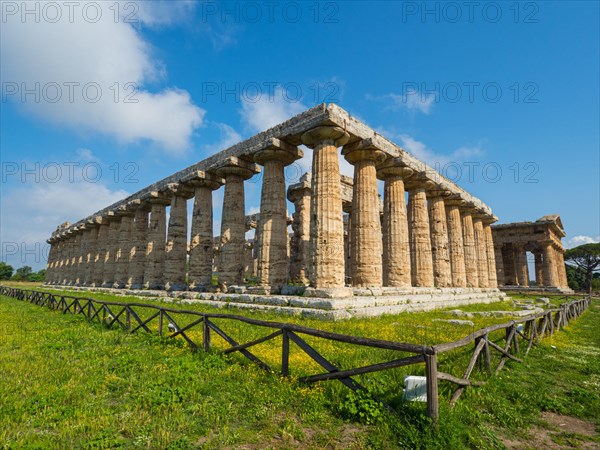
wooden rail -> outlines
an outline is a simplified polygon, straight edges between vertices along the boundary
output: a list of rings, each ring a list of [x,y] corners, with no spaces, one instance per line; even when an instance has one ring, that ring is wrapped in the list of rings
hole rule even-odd
[[[427,380],[427,413],[435,422],[439,415],[438,381],[446,381],[458,386],[450,399],[451,406],[455,403],[467,387],[480,385],[485,383],[468,379],[478,364],[491,374],[490,350],[498,351],[502,357],[494,373],[501,370],[508,358],[521,363],[519,339],[524,340],[524,356],[528,354],[532,346],[544,336],[553,334],[583,313],[589,306],[590,298],[570,302],[549,310],[517,320],[480,329],[457,341],[430,346],[376,339],[335,333],[294,324],[260,320],[232,314],[219,314],[170,308],[152,304],[111,302],[4,286],[0,286],[0,295],[6,296],[75,315],[81,314],[89,321],[97,321],[110,328],[115,325],[132,334],[140,330],[169,338],[182,337],[194,351],[215,349],[211,343],[213,333],[220,337],[230,346],[219,351],[224,354],[239,353],[267,371],[274,370],[250,350],[254,346],[281,337],[281,374],[287,377],[290,373],[290,343],[294,344],[326,371],[298,378],[300,382],[315,382],[336,379],[352,390],[366,389],[352,377],[425,362],[425,372]],[[307,342],[303,336],[392,351],[393,360],[343,370],[332,363]],[[467,346],[472,343],[476,345],[462,378],[438,370],[438,355]],[[218,319],[223,319],[273,330],[269,334],[242,344],[214,322]],[[493,341],[489,334],[505,329],[505,341],[503,346]],[[193,329],[201,330],[202,342],[196,342],[188,332]],[[186,317],[192,321],[184,326],[180,316]],[[150,316],[142,320],[140,314],[143,309]],[[406,357],[393,352],[410,353],[414,355]]]

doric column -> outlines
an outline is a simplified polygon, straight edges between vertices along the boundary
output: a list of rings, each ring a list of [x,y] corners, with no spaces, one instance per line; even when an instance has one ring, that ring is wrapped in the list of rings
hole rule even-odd
[[[452,284],[453,287],[466,287],[466,279],[465,258],[462,225],[462,221],[459,207],[463,204],[463,200],[457,197],[453,197],[445,199],[447,226],[448,230],[449,250],[450,264],[451,268]]]
[[[526,255],[526,251],[523,245],[516,244],[515,247],[517,274],[517,279],[519,286],[525,287],[529,287],[529,277],[527,259]]]
[[[510,286],[517,286],[517,273],[515,256],[515,252],[514,248],[512,244],[507,244],[502,247],[502,252],[504,272],[505,285]]]
[[[166,205],[170,203],[169,199],[162,193],[154,192],[144,199],[150,203],[150,217],[147,238],[144,278],[144,288],[152,290],[164,289],[165,250],[166,236]]]
[[[120,207],[116,214],[120,216],[119,236],[115,254],[115,280],[112,288],[124,288],[127,284],[131,246],[131,234],[133,222],[133,217],[134,213],[125,207]]]
[[[498,269],[496,265],[496,257],[491,226],[497,219],[494,215],[491,217],[487,216],[482,219],[485,238],[485,244],[487,260],[488,274],[488,287],[493,288],[498,288]]]
[[[309,272],[310,242],[310,221],[311,177],[311,173],[307,173],[302,176],[299,183],[292,185],[288,188],[287,195],[288,200],[294,203],[295,211],[293,214],[293,220],[292,227],[293,235],[291,245],[290,280],[294,282],[307,285],[310,279]]]
[[[311,289],[307,289],[304,295],[322,296],[352,296],[352,290],[344,288],[344,253],[343,218],[338,151],[338,147],[347,143],[349,139],[349,133],[338,127],[323,126],[312,129],[303,134],[302,139],[303,143],[314,150],[312,164],[311,212],[310,237],[310,263]]]
[[[187,200],[193,196],[193,190],[180,183],[173,183],[168,185],[167,195],[171,197],[170,209],[165,250],[165,266],[164,273],[165,289],[171,291],[181,291],[187,289],[186,276],[187,242]]]
[[[450,194],[449,192],[433,187],[427,191],[428,199],[428,209],[430,225],[433,264],[434,280],[435,287],[448,287],[452,286],[452,277],[449,250],[449,239],[444,199]]]
[[[89,233],[89,229],[84,223],[78,227],[78,236],[77,241],[78,243],[75,248],[75,259],[73,269],[74,269],[72,285],[80,286],[84,284],[84,279],[86,271],[86,265],[87,261],[86,258]]]
[[[53,245],[54,249],[54,255],[52,265],[52,269],[48,275],[48,284],[56,284],[57,280],[57,274],[58,274],[61,255],[60,254],[60,246],[61,242],[59,237],[57,236],[52,238]]]
[[[534,254],[535,273],[536,281],[536,286],[539,287],[544,286],[544,281],[542,252],[540,251],[535,251]]]
[[[51,238],[46,241],[50,246],[47,263],[45,275],[44,284],[52,284],[52,279],[54,271],[54,266],[57,253],[57,242]]]
[[[352,286],[360,287],[381,287],[383,282],[382,267],[382,235],[376,169],[376,165],[383,162],[387,155],[377,148],[368,140],[363,140],[343,147],[342,153],[348,162],[354,165],[354,175],[352,209],[351,214],[349,248],[351,267]]]
[[[568,282],[566,274],[566,270],[564,260],[564,250],[558,246],[556,249],[556,259],[557,263],[556,266],[559,284],[560,287],[568,288]]]
[[[478,274],[478,286],[481,288],[485,288],[489,287],[489,273],[487,253],[487,242],[483,226],[481,215],[478,214],[473,217],[472,215],[476,249]]]
[[[462,224],[463,228],[463,236],[466,278],[466,283],[467,287],[479,287],[478,263],[477,250],[472,215],[472,206],[466,205],[461,211]]]
[[[245,242],[245,206],[244,181],[250,178],[255,174],[260,172],[260,168],[255,164],[249,163],[234,157],[230,157],[215,170],[218,176],[225,179],[222,213],[218,281],[220,289],[226,292],[229,286],[243,284],[243,249]]]
[[[82,243],[83,239],[84,227],[80,225],[75,229],[74,234],[72,241],[72,245],[70,255],[69,281],[68,284],[72,286],[77,285],[79,281],[79,275],[80,267],[82,260]]]
[[[286,193],[284,170],[286,166],[304,155],[298,148],[273,137],[265,147],[254,154],[254,161],[263,166],[263,175],[261,195],[260,218],[257,228],[257,244],[258,250],[257,273],[257,282],[259,290],[269,293],[278,293],[283,285],[287,282],[288,272],[288,259],[287,254],[288,248]]]
[[[104,279],[103,274],[104,274],[106,254],[109,247],[109,223],[105,216],[100,219],[98,232],[97,249],[94,270],[93,281],[92,285],[96,287],[102,286]]]
[[[120,219],[115,215],[114,211],[110,211],[106,217],[109,224],[108,234],[108,238],[104,261],[104,266],[102,287],[108,288],[112,288],[115,280],[116,267],[115,262],[115,257],[118,245],[120,224]]]
[[[88,220],[86,225],[89,229],[89,232],[87,242],[87,249],[85,257],[86,263],[85,277],[83,283],[86,286],[91,286],[93,283],[93,279],[95,267],[98,242],[99,225],[96,218]]]
[[[496,268],[497,282],[498,286],[503,286],[509,284],[506,280],[506,271],[504,265],[504,260],[502,246],[500,245],[494,245],[495,262]]]
[[[70,278],[69,269],[70,271],[70,258],[72,243],[72,235],[67,233],[63,234],[62,254],[62,258],[59,284],[63,285],[67,285]]]
[[[208,173],[202,172],[196,172],[193,178],[188,181],[189,185],[194,188],[194,202],[192,214],[188,278],[189,290],[202,291],[212,288],[213,258],[213,219],[212,192],[224,184],[224,180]]]
[[[148,227],[148,222],[149,204],[140,202],[135,211],[134,220],[131,233],[131,245],[129,259],[129,267],[126,287],[130,289],[142,289],[144,282],[144,278]]]
[[[411,268],[412,282],[413,286],[422,287],[433,287],[434,283],[433,266],[430,229],[425,183],[415,176],[408,181],[407,186],[409,192],[408,209],[409,231],[409,238],[411,253]]]
[[[69,244],[67,236],[63,233],[61,237],[60,252],[60,259],[58,269],[58,273],[56,279],[56,284],[64,285],[67,277],[67,273],[66,273],[68,261],[68,249]]]

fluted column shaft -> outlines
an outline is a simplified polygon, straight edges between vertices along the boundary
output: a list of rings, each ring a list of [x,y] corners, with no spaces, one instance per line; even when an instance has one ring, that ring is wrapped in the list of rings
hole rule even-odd
[[[494,246],[495,261],[497,281],[498,286],[504,285],[508,284],[506,280],[506,271],[504,265],[504,259],[503,254],[502,247]]]
[[[103,282],[102,287],[112,287],[115,281],[116,267],[116,254],[118,245],[120,226],[120,222],[116,217],[112,217],[109,223],[108,240],[104,261]]]
[[[483,225],[481,218],[475,217],[477,218],[473,218],[473,223],[476,249],[478,273],[478,286],[481,288],[487,288],[489,285],[489,273],[487,253],[486,247],[487,247],[486,237],[484,232]]]
[[[351,295],[351,292],[343,292],[345,271],[344,264],[344,244],[343,219],[338,152],[338,147],[346,143],[350,137],[345,131],[337,127],[318,127],[304,134],[302,138],[304,144],[314,149],[312,165],[311,215],[310,234],[311,269],[310,270],[311,286],[319,290],[336,289],[339,295]]]
[[[78,246],[75,247],[75,257],[73,279],[73,285],[83,285],[86,271],[86,266],[87,262],[86,258],[87,254],[87,249],[89,233],[89,229],[84,229],[78,232]]]
[[[69,272],[69,285],[75,285],[78,283],[79,275],[79,268],[81,261],[81,255],[82,251],[81,247],[83,238],[82,231],[78,231],[74,237],[71,248],[70,256],[71,260]]]
[[[221,227],[221,234],[218,281],[221,286],[225,287],[233,285],[240,285],[243,281],[243,249],[245,241],[245,208],[244,179],[240,176],[234,173],[229,173],[225,175],[226,182],[224,190]]]
[[[525,248],[522,246],[515,246],[516,254],[517,276],[517,280],[519,285],[525,287],[529,286],[529,277],[527,261],[526,252]]]
[[[144,279],[144,287],[151,290],[160,289],[164,289],[165,250],[166,230],[166,204],[162,201],[157,200],[151,202],[150,218],[147,239]]]
[[[128,277],[129,262],[131,247],[131,235],[133,220],[133,216],[130,212],[121,217],[119,231],[119,236],[115,256],[115,281],[113,285],[114,288],[123,288],[126,286]]]
[[[132,230],[132,235],[127,283],[127,287],[131,289],[139,289],[143,288],[144,278],[147,240],[148,226],[148,211],[147,206],[143,205],[136,210]]]
[[[433,262],[434,285],[437,287],[448,287],[452,286],[452,277],[449,250],[449,239],[446,214],[444,200],[441,195],[431,195],[428,200],[428,209],[430,225],[432,254]]]
[[[263,177],[261,194],[260,217],[257,228],[257,281],[260,288],[273,292],[278,292],[287,281],[288,271],[288,244],[287,221],[286,192],[284,168],[301,155],[295,147],[283,145],[277,147],[271,147],[257,153],[254,158],[257,163],[263,165]]]
[[[410,224],[409,231],[411,254],[411,266],[412,282],[413,286],[424,287],[433,287],[434,283],[432,253],[431,246],[430,227],[428,214],[426,192],[424,188],[416,188],[409,191],[408,215]]]
[[[100,225],[98,231],[97,247],[96,258],[96,262],[94,267],[93,284],[94,286],[99,287],[103,284],[103,275],[105,267],[105,260],[107,249],[109,246],[108,238],[109,228],[109,224],[104,220]]]
[[[376,165],[384,160],[385,154],[375,148],[359,148],[353,146],[343,148],[342,153],[349,162],[354,165],[354,175],[352,207],[349,236],[349,250],[350,256],[352,285],[359,287],[381,287],[383,283],[382,255],[383,249],[381,223],[379,208]]]
[[[295,209],[292,226],[293,232],[290,271],[290,279],[295,282],[305,285],[309,283],[310,238],[310,189],[300,189],[290,200],[293,200]]]
[[[479,282],[478,265],[477,248],[475,238],[474,227],[471,212],[465,211],[461,213],[462,219],[463,231],[464,253],[465,259],[466,281],[467,287],[479,287]]]
[[[539,250],[534,253],[535,277],[536,275],[536,286],[540,287],[545,285],[544,284],[543,263],[542,254]]]
[[[165,289],[173,291],[185,290],[187,288],[186,279],[187,234],[187,198],[178,194],[172,196],[165,250]]]
[[[556,250],[557,258],[557,271],[559,283],[560,287],[568,287],[568,280],[567,280],[565,264],[564,259],[564,253],[561,248]]]
[[[498,281],[497,274],[498,270],[496,266],[496,258],[492,232],[491,227],[489,223],[484,223],[483,228],[484,228],[485,242],[487,260],[488,274],[488,287],[493,288],[498,288]]]
[[[97,248],[98,244],[98,232],[99,230],[97,225],[93,225],[89,231],[87,240],[86,265],[85,276],[83,284],[86,286],[91,286],[93,282],[93,277],[95,268]]]
[[[449,251],[452,280],[452,286],[457,287],[466,287],[466,279],[465,258],[462,225],[462,221],[459,206],[454,204],[447,204],[447,209],[446,214],[448,230],[449,244]]]
[[[196,186],[195,191],[194,204],[192,214],[190,249],[189,270],[188,280],[190,289],[195,290],[204,290],[212,287],[213,255],[213,218],[212,195],[212,188],[207,186]]]

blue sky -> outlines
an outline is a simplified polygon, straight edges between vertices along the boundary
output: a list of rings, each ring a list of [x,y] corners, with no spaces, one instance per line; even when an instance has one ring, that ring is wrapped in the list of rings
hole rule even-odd
[[[474,4],[459,2],[275,2],[123,2],[27,3],[2,1],[1,68],[2,89],[0,139],[2,167],[0,221],[1,259],[17,267],[25,264],[43,268],[45,240],[60,222],[77,220],[149,184],[323,101],[336,103],[434,167],[491,206],[501,223],[536,219],[547,214],[560,213],[568,235],[565,244],[571,246],[600,239],[600,107],[599,2],[481,2]],[[260,180],[247,184],[247,212],[259,211]],[[309,155],[287,174],[291,181],[310,164]],[[219,229],[222,192],[215,193],[215,232]],[[342,163],[342,170],[351,176],[351,166]]]

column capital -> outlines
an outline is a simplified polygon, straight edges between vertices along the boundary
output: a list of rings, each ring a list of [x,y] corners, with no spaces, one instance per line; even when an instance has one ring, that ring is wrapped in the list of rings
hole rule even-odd
[[[281,160],[286,167],[294,161],[302,158],[304,155],[303,151],[296,147],[276,138],[270,138],[267,142],[265,146],[257,151],[253,156],[256,163],[264,166],[267,161],[274,160]]]
[[[193,188],[198,187],[207,187],[212,190],[218,189],[225,184],[225,180],[212,173],[199,170],[194,170],[188,174],[183,177],[180,182],[185,185]]]
[[[301,177],[299,182],[289,186],[287,192],[287,199],[294,203],[302,198],[307,195],[310,195],[311,187],[311,173],[307,172]]]
[[[170,200],[168,196],[167,196],[165,192],[155,191],[151,191],[142,196],[141,200],[145,201],[151,205],[156,204],[163,205],[165,206],[170,204]]]
[[[485,214],[482,218],[483,223],[488,226],[498,221],[498,217],[494,215]]]
[[[301,138],[303,144],[310,148],[314,148],[323,143],[328,143],[337,147],[345,145],[350,140],[350,135],[342,128],[335,126],[320,126],[305,132]]]
[[[431,183],[433,184],[427,184],[426,190],[426,194],[428,198],[434,198],[441,197],[444,199],[449,197],[453,194],[448,190],[443,188],[443,187],[436,183]]]
[[[405,187],[407,191],[428,191],[436,188],[438,185],[426,176],[426,172],[422,171],[423,172],[417,172],[405,181]]]
[[[252,178],[256,174],[260,173],[261,171],[260,167],[256,164],[248,162],[236,157],[230,157],[210,169],[213,171],[220,177],[225,178],[231,175],[237,176],[245,180]]]
[[[167,196],[171,198],[176,197],[182,197],[186,199],[186,200],[192,198],[194,195],[194,190],[189,186],[183,183],[168,183],[166,189],[164,192]]]
[[[410,168],[403,163],[401,158],[388,158],[377,166],[377,178],[384,180],[391,177],[400,177],[406,179],[410,177],[414,174],[414,170]]]
[[[373,144],[372,139],[368,138],[345,145],[342,150],[342,154],[349,163],[353,164],[364,160],[373,161],[377,164],[383,163],[388,155]]]

